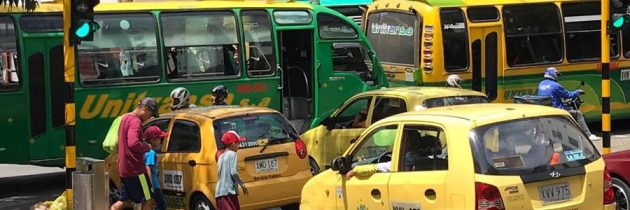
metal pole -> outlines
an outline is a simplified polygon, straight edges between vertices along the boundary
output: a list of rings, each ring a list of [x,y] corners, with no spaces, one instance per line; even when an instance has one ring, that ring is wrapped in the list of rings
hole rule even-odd
[[[601,79],[602,103],[602,115],[603,149],[603,154],[610,154],[610,128],[611,130],[610,121],[610,80],[609,76],[610,68],[610,42],[609,35],[607,28],[609,22],[610,12],[610,0],[601,0],[601,54],[602,62],[601,66],[602,72]]]
[[[69,38],[71,19],[70,15],[71,7],[71,0],[63,0],[63,15],[64,37],[64,81],[69,88],[67,90],[68,97],[66,97],[67,101],[65,101],[65,115],[66,135],[65,156],[66,178],[66,193],[67,209],[72,210],[73,208],[73,203],[72,174],[76,169],[75,125],[75,109],[74,96],[75,66],[74,47],[70,45]]]

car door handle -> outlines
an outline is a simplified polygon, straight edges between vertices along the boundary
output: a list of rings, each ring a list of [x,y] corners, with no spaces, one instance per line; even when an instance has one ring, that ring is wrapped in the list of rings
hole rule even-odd
[[[192,167],[196,166],[196,161],[194,160],[189,160],[188,163],[188,165]]]
[[[425,192],[425,197],[430,200],[435,200],[436,198],[436,194],[435,190],[431,189],[427,189]]]
[[[373,199],[378,200],[382,199],[381,198],[381,194],[380,190],[376,189],[372,189],[371,193],[371,197],[372,195]]]

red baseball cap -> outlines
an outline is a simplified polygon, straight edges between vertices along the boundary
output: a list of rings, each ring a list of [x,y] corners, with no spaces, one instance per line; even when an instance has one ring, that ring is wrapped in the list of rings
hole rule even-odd
[[[150,126],[145,129],[144,134],[147,140],[148,139],[155,139],[161,137],[166,137],[167,135],[167,133],[163,131],[159,128],[156,126]]]
[[[225,145],[241,142],[246,140],[244,137],[240,137],[235,131],[231,130],[224,133],[221,138],[221,142]]]

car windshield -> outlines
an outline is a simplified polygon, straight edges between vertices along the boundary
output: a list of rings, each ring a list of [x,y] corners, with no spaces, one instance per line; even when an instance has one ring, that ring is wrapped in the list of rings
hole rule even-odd
[[[297,133],[289,123],[284,116],[274,113],[269,114],[251,114],[217,120],[213,125],[215,137],[218,146],[221,148],[223,147],[220,140],[223,133],[232,130],[236,131],[240,136],[245,138],[246,140],[239,145],[242,148],[261,146],[268,144],[275,144],[292,142],[300,136]]]
[[[595,148],[577,126],[565,117],[555,116],[551,117],[529,118],[491,124],[473,129],[470,133],[470,141],[475,158],[476,173],[499,175],[523,175],[547,171],[554,169],[581,167],[597,159],[599,155]]]
[[[426,99],[423,103],[424,107],[429,108],[456,105],[466,104],[485,103],[489,103],[487,97],[483,96],[449,96],[451,97],[446,97],[436,98]]]

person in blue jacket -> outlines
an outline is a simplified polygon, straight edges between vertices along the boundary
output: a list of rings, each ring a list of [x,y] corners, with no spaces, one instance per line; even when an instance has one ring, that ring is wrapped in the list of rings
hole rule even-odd
[[[554,67],[550,67],[546,69],[544,76],[544,80],[539,83],[537,92],[539,96],[551,96],[552,100],[552,106],[558,108],[567,110],[573,117],[578,123],[583,132],[588,136],[591,141],[596,141],[600,139],[600,138],[591,133],[585,121],[583,114],[578,110],[570,110],[565,107],[561,99],[571,99],[577,97],[585,91],[579,89],[574,91],[569,91],[560,84],[557,81],[558,76],[562,74]]]

